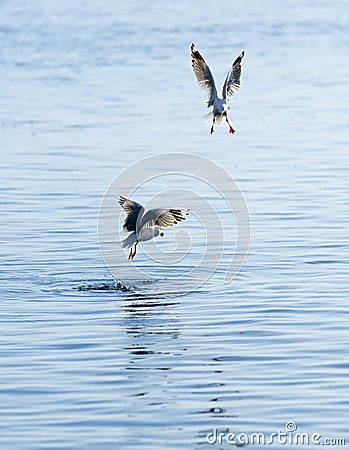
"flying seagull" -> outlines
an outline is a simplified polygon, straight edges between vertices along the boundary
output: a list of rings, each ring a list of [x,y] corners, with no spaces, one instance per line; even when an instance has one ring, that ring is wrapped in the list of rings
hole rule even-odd
[[[224,83],[221,96],[218,94],[213,76],[207,64],[202,56],[193,43],[191,46],[191,50],[192,66],[198,82],[198,84],[206,90],[209,98],[207,104],[208,107],[213,107],[212,111],[206,115],[206,118],[213,118],[213,120],[210,132],[212,135],[216,123],[219,124],[225,120],[229,127],[229,133],[234,133],[235,131],[228,117],[228,103],[230,99],[235,93],[240,86],[241,66],[242,59],[244,56],[244,51],[237,57],[229,70]]]
[[[136,202],[121,196],[120,196],[118,200],[119,205],[124,209],[127,215],[123,225],[123,231],[132,233],[120,243],[122,247],[131,249],[128,259],[133,259],[136,254],[136,248],[138,243],[142,241],[148,241],[158,236],[163,237],[164,235],[162,228],[172,226],[186,219],[185,215],[189,215],[189,210],[171,209],[151,209],[146,212],[143,206]]]

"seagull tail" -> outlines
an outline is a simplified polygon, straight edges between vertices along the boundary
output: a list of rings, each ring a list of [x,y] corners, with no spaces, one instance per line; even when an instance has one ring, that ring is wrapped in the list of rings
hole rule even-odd
[[[135,244],[137,240],[137,236],[136,232],[134,232],[130,234],[126,239],[122,240],[120,244],[122,248],[130,248]]]
[[[212,122],[213,117],[213,113],[211,110],[210,112],[204,115],[203,114],[203,119],[207,122]]]
[[[224,117],[217,115],[215,118],[215,126],[227,126],[227,123]],[[211,123],[212,123],[213,119],[213,112],[210,112],[204,115],[203,114],[203,118],[206,122]]]

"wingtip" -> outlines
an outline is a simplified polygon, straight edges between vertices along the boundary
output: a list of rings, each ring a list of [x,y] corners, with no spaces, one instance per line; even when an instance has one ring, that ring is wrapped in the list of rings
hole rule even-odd
[[[124,204],[127,199],[124,197],[123,196],[119,196],[117,200],[118,204],[121,206]]]
[[[241,62],[245,54],[245,53],[244,49],[235,60],[233,63],[233,65],[237,64],[241,64]]]

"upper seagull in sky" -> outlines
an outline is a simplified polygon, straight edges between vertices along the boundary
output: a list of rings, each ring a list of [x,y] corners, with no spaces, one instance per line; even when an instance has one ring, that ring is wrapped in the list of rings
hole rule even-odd
[[[207,104],[208,107],[213,107],[212,111],[206,116],[213,118],[212,126],[210,131],[211,135],[214,131],[215,124],[219,124],[225,121],[229,126],[229,133],[234,133],[235,131],[228,117],[228,102],[233,95],[240,86],[241,66],[242,59],[244,56],[244,51],[237,57],[229,70],[222,89],[222,97],[218,94],[213,76],[207,64],[199,51],[195,48],[195,44],[191,44],[191,50],[192,66],[198,82],[198,84],[206,90],[209,98]]]
[[[123,225],[123,231],[132,233],[120,243],[122,247],[131,249],[128,259],[133,259],[136,254],[136,248],[138,243],[142,241],[148,241],[158,236],[163,237],[164,235],[162,228],[171,226],[186,219],[185,216],[189,214],[189,210],[171,209],[151,209],[146,212],[143,206],[136,202],[121,196],[120,195],[118,202],[121,207],[126,211],[127,215]]]

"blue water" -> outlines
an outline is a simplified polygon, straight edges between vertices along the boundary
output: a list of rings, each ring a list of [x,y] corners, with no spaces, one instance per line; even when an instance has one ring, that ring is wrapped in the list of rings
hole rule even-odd
[[[1,223],[1,422],[1,447],[7,450],[184,449],[234,448],[229,442],[209,444],[206,436],[216,430],[226,433],[271,433],[285,430],[286,423],[295,422],[298,432],[321,434],[322,445],[326,438],[344,438],[348,446],[349,369],[348,244],[348,110],[349,46],[347,2],[306,1],[224,2],[109,2],[105,0],[45,2],[16,0],[1,4],[0,27],[0,73],[2,92],[0,105],[2,218]],[[189,203],[192,213],[183,229],[192,235],[193,245],[184,263],[169,265],[154,283],[140,280],[128,284],[125,271],[133,272],[125,254],[118,262],[123,283],[118,285],[105,265],[98,246],[97,220],[104,193],[121,171],[143,158],[167,152],[185,152],[211,159],[228,171],[244,195],[251,219],[251,243],[246,263],[230,285],[223,282],[224,265],[203,285],[179,297],[175,293],[182,290],[171,277],[200,260],[202,228],[195,215],[199,193],[210,201],[226,228],[224,204],[217,192],[188,178],[156,178],[139,190],[136,200],[143,201],[165,188],[186,189],[180,200]],[[198,87],[190,65],[189,48],[193,41],[204,55],[220,85],[232,60],[245,49],[241,88],[229,111],[237,132],[233,137],[226,128],[218,128],[212,137],[202,115],[206,113],[204,92]],[[133,262],[156,274],[158,270],[141,251]],[[173,245],[174,228],[161,245]],[[169,194],[168,204],[178,206],[178,196]],[[275,442],[273,448],[296,447]],[[305,448],[320,448],[314,442]],[[211,216],[203,226],[213,224]],[[220,244],[218,236],[210,245]]]

